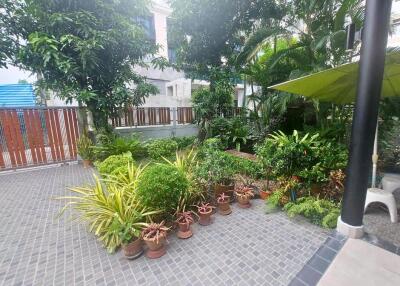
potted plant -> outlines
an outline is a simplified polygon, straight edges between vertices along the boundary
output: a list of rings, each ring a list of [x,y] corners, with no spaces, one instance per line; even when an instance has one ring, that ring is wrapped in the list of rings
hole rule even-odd
[[[217,199],[218,207],[218,212],[222,215],[229,215],[232,211],[230,207],[230,205],[229,196],[225,195],[225,193],[220,194]]]
[[[265,185],[264,183],[261,190],[260,188],[259,195],[260,193],[260,198],[263,200],[267,200],[272,193],[272,192],[269,188],[269,179]]]
[[[233,185],[235,172],[234,165],[230,156],[230,155],[222,151],[216,150],[208,150],[205,155],[202,161],[198,165],[195,172],[196,177],[209,185],[214,193],[214,198],[216,198],[223,193],[227,194],[232,200],[233,196],[234,184]]]
[[[129,204],[123,204],[122,209],[124,211],[122,215],[115,214],[112,223],[109,228],[108,234],[117,236],[121,243],[124,254],[127,259],[134,259],[140,256],[143,252],[143,244],[140,236],[142,231],[143,227],[147,225],[145,222],[149,220],[151,216],[155,215],[159,213],[159,211],[148,211],[137,203],[131,203]],[[132,198],[124,197],[124,200],[128,201]]]
[[[114,219],[114,221],[111,227],[111,231],[118,233],[118,237],[119,237],[122,243],[122,247],[124,255],[127,259],[134,259],[139,257],[143,252],[143,246],[142,241],[140,238],[140,230],[136,225],[136,227],[130,222],[122,222],[118,219]]]
[[[257,147],[257,155],[266,170],[270,170],[272,174],[277,177],[283,177],[287,180],[291,180],[299,182],[301,181],[301,175],[304,170],[312,167],[318,164],[317,151],[320,144],[318,140],[318,134],[310,135],[309,133],[301,137],[296,129],[292,135],[286,135],[281,131],[271,134],[265,141],[265,142]]]
[[[152,223],[147,225],[142,231],[142,237],[148,248],[146,255],[148,258],[155,259],[163,256],[166,252],[165,246],[167,234],[169,228],[165,226],[165,222],[164,221],[160,223]]]
[[[244,208],[248,208],[251,206],[250,201],[250,200],[254,195],[253,191],[251,188],[247,187],[244,187],[235,192],[239,205],[239,207]]]
[[[205,226],[210,225],[212,222],[211,218],[212,212],[215,207],[210,205],[209,203],[203,203],[199,206],[197,206],[198,208],[199,220],[199,224]]]
[[[178,214],[178,217],[176,221],[178,225],[179,229],[178,228],[177,236],[182,239],[185,239],[190,238],[193,234],[192,230],[191,229],[191,225],[194,221],[191,210],[186,212],[182,212]]]
[[[83,164],[84,168],[88,168],[92,163],[92,162],[94,155],[93,147],[93,143],[87,134],[83,133],[77,142],[77,151],[80,156],[82,159]]]

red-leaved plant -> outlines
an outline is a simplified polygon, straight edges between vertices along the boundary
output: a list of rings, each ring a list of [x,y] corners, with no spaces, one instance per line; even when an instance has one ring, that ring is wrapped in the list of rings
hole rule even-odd
[[[217,199],[217,202],[220,203],[225,203],[229,201],[230,196],[226,195],[224,194],[226,193],[223,193],[219,195]]]
[[[168,229],[169,231],[169,228],[165,226],[165,222],[163,221],[160,223],[151,223],[146,226],[142,231],[142,237],[144,240],[155,241],[158,243],[160,239],[164,237],[165,239]]]
[[[236,196],[246,198],[250,198],[254,196],[254,194],[252,188],[247,187],[243,187],[239,189],[236,192]]]
[[[178,213],[178,217],[176,221],[178,223],[192,224],[194,221],[191,210],[186,212],[184,212]]]
[[[200,213],[207,213],[211,211],[216,207],[213,206],[209,204],[211,203],[201,203],[201,205],[199,206],[197,206],[199,214]]]

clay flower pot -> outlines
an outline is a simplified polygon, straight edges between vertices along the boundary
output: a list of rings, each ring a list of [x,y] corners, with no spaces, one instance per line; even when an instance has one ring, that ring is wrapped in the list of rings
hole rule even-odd
[[[165,246],[166,238],[166,233],[162,235],[161,235],[158,240],[154,239],[149,239],[143,238],[144,242],[145,242],[147,247],[148,247],[146,254],[147,258],[154,259],[162,257],[166,252]]]
[[[247,208],[251,207],[250,200],[254,195],[251,188],[245,187],[242,188],[235,192],[238,203],[239,203],[238,206],[242,208]]]
[[[237,196],[238,203],[239,207],[244,208],[249,208],[251,206],[250,201],[250,197],[244,196]]]
[[[124,253],[124,256],[128,259],[135,259],[139,257],[143,252],[143,244],[141,239],[136,239],[126,244],[122,244],[122,248]]]
[[[165,226],[165,222],[164,221],[160,223],[152,223],[147,225],[147,227],[142,230],[142,237],[148,248],[146,252],[146,257],[153,259],[158,258],[162,256],[166,253],[165,245],[166,241],[167,232],[169,228]]]
[[[191,228],[191,224],[195,222],[194,221],[191,210],[187,212],[184,212],[178,213],[178,217],[176,221],[176,222],[178,226],[178,230],[177,234],[178,238],[185,239],[186,239],[192,236],[193,234]]]
[[[223,194],[219,196],[217,200],[218,206],[218,212],[222,215],[229,215],[232,211],[230,207],[229,196],[226,196],[224,192]]]
[[[212,213],[212,209],[207,210],[209,211],[203,212],[199,211],[199,221],[198,221],[200,225],[206,226],[211,224],[212,222],[211,217]]]
[[[83,160],[82,163],[83,163],[83,167],[85,168],[89,168],[92,164],[91,160]]]
[[[268,191],[261,190],[259,191],[260,197],[263,201],[264,200],[268,199],[269,197],[272,193],[272,192],[268,190]]]
[[[178,232],[177,234],[178,238],[185,239],[190,238],[193,234],[190,223],[178,223],[178,228],[179,226]]]

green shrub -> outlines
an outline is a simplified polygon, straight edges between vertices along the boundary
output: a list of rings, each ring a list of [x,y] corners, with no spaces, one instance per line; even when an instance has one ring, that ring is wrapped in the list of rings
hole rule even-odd
[[[211,138],[207,139],[199,146],[198,157],[202,159],[203,158],[211,151],[220,151],[225,149],[226,145],[225,146],[221,139],[222,138]]]
[[[285,193],[284,190],[280,189],[277,189],[270,195],[266,201],[266,204],[276,207],[278,207],[280,206],[280,202]]]
[[[172,139],[167,138],[169,139],[157,139],[152,141],[147,144],[147,148],[150,158],[157,160],[161,159],[163,157],[169,157],[174,156],[178,148],[178,144]]]
[[[323,219],[322,221],[322,225],[323,227],[332,229],[336,228],[337,224],[338,217],[340,216],[340,209],[338,208],[339,209],[334,209],[329,212]]]
[[[273,134],[268,138],[266,139],[264,143],[256,148],[257,155],[263,164],[265,169],[270,170],[274,175],[288,178],[294,175],[300,176],[300,173],[305,169],[313,166],[318,163],[317,150],[319,143],[317,140],[318,134],[311,136],[307,134],[301,138],[296,130],[295,130],[292,135],[286,135],[281,131]]]
[[[173,215],[178,206],[179,201],[181,194],[187,191],[189,187],[189,183],[187,178],[183,172],[178,170],[175,166],[163,164],[156,164],[148,167],[143,173],[138,185],[138,195],[139,199],[145,207],[154,210],[162,210],[164,215],[167,216]]]
[[[104,160],[110,156],[115,155],[120,155],[125,153],[130,152],[134,158],[140,158],[146,155],[146,150],[143,143],[139,141],[136,137],[132,136],[134,137],[128,138],[122,137],[108,138],[111,140],[105,140],[99,145],[94,148],[96,159],[100,161]]]
[[[114,155],[110,156],[102,162],[98,163],[96,163],[96,167],[98,168],[99,173],[103,176],[111,175],[126,174],[128,169],[128,164],[134,164],[134,161],[130,152],[120,155]]]
[[[262,165],[261,162],[239,157],[234,156],[234,155],[229,154],[227,155],[231,157],[232,163],[235,167],[235,173],[238,174],[250,177],[250,178],[257,179],[261,178],[266,176],[265,175],[264,170]]]
[[[229,140],[230,134],[232,127],[231,121],[229,119],[222,117],[217,117],[210,122],[210,132],[211,137],[217,138],[221,140],[224,144],[224,145],[228,145],[229,144]]]
[[[307,218],[313,223],[327,228],[335,228],[337,219],[340,214],[340,210],[338,205],[330,201],[313,197],[304,197],[297,200],[297,202],[290,202],[285,205],[284,209],[290,217],[297,215],[302,215]]]
[[[174,137],[173,140],[177,143],[179,151],[180,150],[190,147],[194,146],[197,140],[197,137],[195,136],[187,136],[183,137]]]
[[[219,184],[228,185],[232,183],[236,170],[232,156],[223,151],[211,149],[205,152],[204,156],[198,163],[194,171],[196,177],[204,183],[209,182],[213,184]]]

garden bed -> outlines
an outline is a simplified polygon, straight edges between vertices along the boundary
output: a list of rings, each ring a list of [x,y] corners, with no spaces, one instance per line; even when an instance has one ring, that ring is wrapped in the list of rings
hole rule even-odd
[[[242,152],[236,150],[230,149],[232,150],[227,150],[226,152],[237,157],[254,161],[258,160],[257,159],[256,155],[248,153]]]

